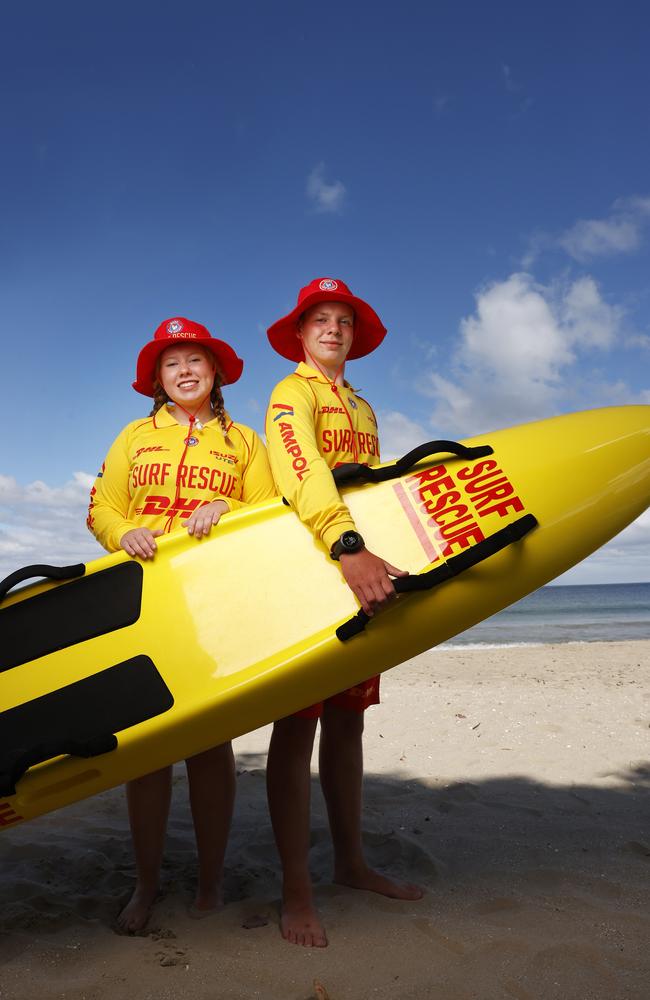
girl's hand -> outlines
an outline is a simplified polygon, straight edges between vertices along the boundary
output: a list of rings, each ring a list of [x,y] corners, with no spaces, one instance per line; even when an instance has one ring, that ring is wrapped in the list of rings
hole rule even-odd
[[[120,540],[120,546],[132,557],[138,557],[146,560],[154,557],[157,547],[154,539],[164,533],[161,529],[152,530],[143,527],[129,530],[124,534]]]
[[[211,528],[219,522],[222,514],[227,513],[230,509],[226,503],[221,500],[217,500],[197,508],[192,514],[188,520],[187,527],[188,534],[200,537],[209,535]]]

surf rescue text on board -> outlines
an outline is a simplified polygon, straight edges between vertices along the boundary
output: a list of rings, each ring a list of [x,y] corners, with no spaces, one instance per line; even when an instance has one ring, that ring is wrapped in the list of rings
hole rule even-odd
[[[16,812],[9,803],[4,801],[0,803],[0,827],[5,827],[13,824],[22,821],[23,817]]]
[[[524,509],[524,504],[516,494],[514,488],[493,458],[456,470],[454,479],[443,464],[415,473],[407,478],[406,483],[428,526],[434,529],[436,538],[445,545],[441,553],[442,557],[446,558],[476,542],[482,541],[485,537],[478,520],[494,513],[503,518]]]

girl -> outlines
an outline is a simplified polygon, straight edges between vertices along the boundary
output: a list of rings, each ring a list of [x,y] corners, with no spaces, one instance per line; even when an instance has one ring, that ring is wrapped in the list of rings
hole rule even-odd
[[[225,410],[221,388],[238,380],[244,363],[227,343],[212,337],[205,327],[179,316],[164,321],[139,353],[134,390],[155,400],[150,416],[128,424],[113,443],[92,491],[87,525],[107,551],[125,550],[132,558],[154,559],[157,537],[183,525],[193,537],[207,536],[225,512],[272,497],[275,491],[264,446],[254,430],[231,421]],[[213,911],[222,901],[223,866],[235,795],[235,767],[231,743],[225,743],[186,760],[190,799],[198,853],[198,886],[192,911],[197,917]],[[127,783],[127,803],[138,879],[132,897],[118,917],[118,926],[129,934],[144,929],[157,894],[171,794],[172,766]]]

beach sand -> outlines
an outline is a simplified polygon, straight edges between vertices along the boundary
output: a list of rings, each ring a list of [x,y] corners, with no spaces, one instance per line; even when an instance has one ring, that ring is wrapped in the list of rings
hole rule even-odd
[[[647,1000],[650,995],[650,641],[475,650],[434,650],[388,672],[382,679],[382,705],[367,712],[365,808],[366,849],[371,863],[419,883],[427,890],[422,901],[404,903],[330,884],[330,843],[318,781],[314,778],[312,860],[317,898],[330,940],[329,948],[308,950],[284,943],[278,931],[279,870],[265,801],[264,772],[268,728],[237,740],[238,798],[227,863],[226,906],[203,921],[189,917],[194,871],[194,851],[183,767],[177,767],[161,898],[144,935],[124,938],[113,931],[114,918],[134,883],[123,792],[120,788],[1,833],[0,1000],[162,1000],[184,996],[196,1000],[325,1000],[439,1000]]]

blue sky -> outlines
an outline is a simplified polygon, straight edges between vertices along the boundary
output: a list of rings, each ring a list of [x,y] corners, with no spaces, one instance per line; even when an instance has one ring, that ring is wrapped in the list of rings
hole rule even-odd
[[[31,2],[4,11],[0,114],[1,167],[0,298],[4,347],[16,376],[5,381],[5,428],[0,459],[0,574],[32,561],[90,558],[99,552],[82,523],[87,486],[119,428],[146,411],[146,401],[130,388],[138,350],[165,316],[189,315],[234,344],[246,362],[244,377],[225,399],[233,416],[261,431],[267,393],[287,367],[268,347],[264,329],[293,305],[299,287],[319,274],[342,278],[377,309],[390,332],[380,352],[351,366],[348,374],[377,407],[386,457],[427,438],[459,436],[591,406],[650,401],[650,224],[648,10],[644,3],[404,3],[183,3],[62,3]],[[650,520],[647,514],[609,546],[564,577],[564,582],[610,582],[649,579]]]

